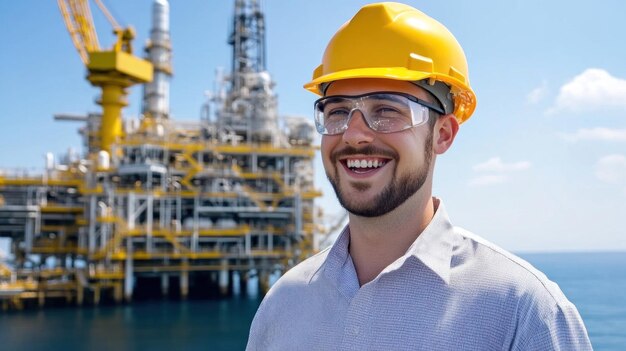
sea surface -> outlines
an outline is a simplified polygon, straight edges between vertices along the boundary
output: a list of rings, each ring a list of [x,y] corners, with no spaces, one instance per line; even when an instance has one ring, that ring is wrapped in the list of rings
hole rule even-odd
[[[605,351],[626,351],[626,253],[562,253],[520,254],[525,259],[545,273],[549,278],[557,283],[565,294],[576,306],[586,325],[594,350]]]
[[[35,308],[17,312],[0,312],[0,350],[116,350],[241,350],[245,348],[250,323],[260,302],[259,298],[248,296],[240,296],[225,300],[199,300],[183,301],[153,300],[118,306],[52,307],[40,310]],[[571,301],[575,303],[585,322],[595,350],[606,351],[626,351],[626,253],[542,253],[520,255],[556,281]]]

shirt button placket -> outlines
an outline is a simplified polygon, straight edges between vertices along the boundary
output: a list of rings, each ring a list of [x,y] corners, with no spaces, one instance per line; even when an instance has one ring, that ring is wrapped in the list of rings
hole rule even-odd
[[[346,317],[341,350],[361,350],[365,346],[369,344],[368,337],[363,333],[364,327],[368,321],[370,314],[371,298],[372,292],[370,287],[362,287],[354,297],[350,303]]]

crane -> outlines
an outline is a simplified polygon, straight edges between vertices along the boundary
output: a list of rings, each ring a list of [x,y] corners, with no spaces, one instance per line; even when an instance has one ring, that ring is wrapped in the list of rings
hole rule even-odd
[[[112,144],[119,140],[123,135],[121,111],[127,104],[127,88],[138,83],[146,83],[152,81],[153,67],[151,63],[133,55],[131,43],[135,36],[133,27],[122,28],[104,5],[101,0],[94,0],[112,26],[117,39],[112,48],[108,50],[102,49],[99,44],[88,0],[57,0],[59,8],[72,41],[88,71],[87,80],[94,86],[101,88],[101,98],[96,102],[102,106],[102,117],[99,131],[100,149],[110,153]]]

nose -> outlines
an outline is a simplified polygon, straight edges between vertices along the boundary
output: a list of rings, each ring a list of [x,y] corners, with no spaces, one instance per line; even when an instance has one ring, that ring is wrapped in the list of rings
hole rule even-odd
[[[363,114],[359,109],[354,109],[349,119],[347,127],[345,131],[342,136],[343,142],[351,146],[356,147],[364,144],[371,143],[375,138],[375,132],[368,126]]]

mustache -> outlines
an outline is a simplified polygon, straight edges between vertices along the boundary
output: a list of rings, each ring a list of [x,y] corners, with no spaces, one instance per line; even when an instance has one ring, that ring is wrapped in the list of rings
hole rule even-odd
[[[396,159],[400,156],[394,151],[385,149],[382,149],[372,145],[368,145],[361,148],[356,148],[352,146],[346,146],[340,149],[333,151],[330,156],[332,163],[336,162],[340,157],[344,157],[356,155],[367,155],[365,156],[373,155],[382,156],[394,159]]]

